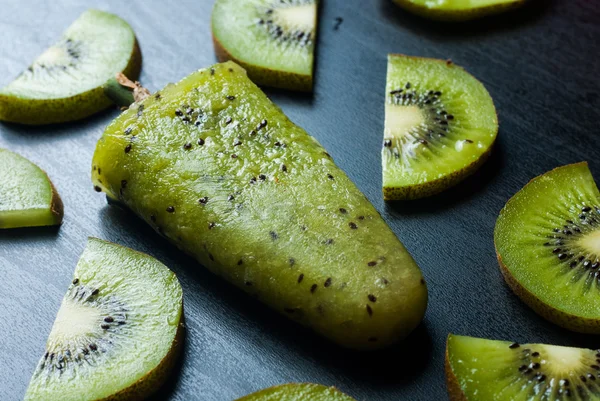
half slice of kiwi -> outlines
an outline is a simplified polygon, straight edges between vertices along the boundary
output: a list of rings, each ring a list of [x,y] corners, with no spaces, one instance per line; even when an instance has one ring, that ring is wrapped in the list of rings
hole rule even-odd
[[[600,195],[586,162],[560,167],[534,179],[513,197],[501,211],[495,227],[494,240],[501,269],[507,282],[519,297],[539,314],[558,325],[579,332],[600,333],[600,233]]]
[[[414,199],[435,194],[457,183],[473,172],[485,161],[497,136],[498,122],[493,101],[483,85],[463,69],[448,61],[389,54],[386,89],[385,126],[382,154],[383,180],[383,194],[385,200]]]
[[[266,400],[288,401],[356,401],[352,398],[333,387],[328,387],[323,385],[308,383],[290,383],[267,388],[238,399],[237,401],[268,401]]]
[[[317,0],[216,0],[212,15],[212,28],[215,51],[220,62],[233,60],[247,70],[247,74],[256,84],[302,91],[311,91],[313,84],[313,63],[317,24]]]
[[[90,238],[75,270],[74,278],[65,295],[48,339],[45,352],[34,373],[25,396],[25,401],[54,401],[141,400],[155,391],[165,380],[176,359],[183,338],[182,311],[182,289],[174,273],[152,257],[112,243]]]
[[[504,12],[519,7],[527,1],[525,0],[443,0],[439,1],[423,0],[392,0],[401,7],[409,11],[421,16],[432,19],[446,21],[464,21]]]
[[[0,229],[9,228],[58,225],[62,223],[63,213],[63,204],[59,195],[46,173],[37,166],[25,158],[8,150],[0,148]]]
[[[111,102],[101,87],[118,72],[122,72],[134,80],[139,74],[141,63],[141,54],[133,30],[124,20],[112,14],[96,10],[87,10],[66,31],[61,39],[42,54],[23,72],[13,81],[0,90],[0,120],[25,124],[45,124],[77,120],[95,113],[109,106]]]
[[[446,356],[446,375],[450,401],[557,401],[561,400],[594,401],[600,400],[600,350],[594,350],[542,344],[522,344],[469,337],[450,334],[447,341]]]

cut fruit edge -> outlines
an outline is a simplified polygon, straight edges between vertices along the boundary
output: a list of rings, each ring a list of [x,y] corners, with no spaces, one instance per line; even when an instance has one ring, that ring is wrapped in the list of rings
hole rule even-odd
[[[184,345],[186,334],[183,310],[181,317],[172,346],[165,357],[160,361],[158,365],[144,376],[130,386],[119,391],[103,401],[132,400],[144,400],[158,391],[167,381],[173,372],[174,368],[183,352]]]
[[[496,255],[499,263],[500,270],[507,284],[511,289],[522,301],[539,315],[545,319],[559,326],[572,331],[587,334],[600,334],[600,318],[596,319],[579,316],[561,310],[542,301],[519,282],[512,274],[504,262],[498,248],[495,240],[494,242]],[[524,187],[511,197],[502,210],[520,193],[541,177],[555,171],[570,167],[581,166],[587,166],[588,162],[579,162],[555,168],[530,180]]]
[[[458,379],[454,373],[451,365],[449,353],[449,342],[452,335],[453,334],[449,334],[446,341],[445,360],[444,365],[445,369],[446,383],[449,399],[451,401],[468,401],[465,395],[460,386]]]
[[[304,75],[281,70],[276,70],[248,63],[234,56],[224,47],[213,32],[212,37],[216,56],[219,63],[230,61],[234,62],[246,70],[249,77],[258,85],[304,92],[312,92],[313,88],[313,75]]]
[[[460,170],[431,181],[426,182],[407,187],[383,186],[383,199],[386,201],[416,200],[439,194],[455,186],[476,172],[490,158],[495,141],[479,158]]]
[[[295,401],[314,399],[318,396],[317,400],[322,401],[328,400],[341,401],[356,401],[355,399],[344,393],[334,386],[327,386],[320,384],[305,382],[289,383],[281,384],[262,389],[237,399],[234,401],[254,401],[266,399],[265,397],[270,397],[267,399],[275,399],[272,397],[277,397],[277,400],[288,401]],[[289,394],[283,394],[282,391],[289,390]]]
[[[64,204],[56,188],[46,172],[28,159],[16,153],[7,150],[7,151],[15,154],[28,163],[29,163],[42,172],[46,180],[50,187],[51,193],[51,199],[47,209],[43,209],[49,211],[51,215],[51,219],[44,218],[43,223],[34,222],[32,217],[24,220],[30,221],[26,224],[13,225],[5,227],[0,227],[2,229],[35,227],[54,226],[61,225],[64,217]],[[38,212],[38,209],[34,210]]]

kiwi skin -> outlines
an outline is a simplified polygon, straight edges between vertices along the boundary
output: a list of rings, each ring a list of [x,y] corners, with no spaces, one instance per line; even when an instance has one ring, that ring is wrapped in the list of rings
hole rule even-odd
[[[600,320],[594,319],[590,319],[566,313],[542,303],[535,295],[530,292],[519,283],[514,278],[503,263],[501,257],[496,249],[497,257],[500,265],[500,269],[507,283],[512,290],[521,300],[542,317],[551,322],[562,327],[576,332],[590,334],[600,334]]]
[[[541,302],[538,298],[524,287],[516,280],[503,262],[496,243],[495,244],[495,249],[501,272],[508,285],[517,296],[534,311],[547,320],[557,325],[572,331],[588,334],[600,334],[600,320],[587,318],[566,313]],[[532,179],[524,188],[531,184],[535,179]],[[588,164],[585,161],[574,165]],[[564,166],[553,170],[564,168]],[[512,198],[507,203],[511,202]]]
[[[102,86],[101,86],[68,98],[46,99],[38,99],[22,98],[0,94],[0,121],[4,121],[30,125],[51,124],[79,120],[87,117],[109,107],[112,103],[104,93]],[[138,78],[141,70],[142,56],[138,42],[136,37],[130,59],[128,64],[123,72],[126,76],[134,80]]]
[[[447,389],[450,401],[468,401],[465,395],[460,387],[458,380],[455,375],[452,369],[450,364],[449,351],[448,343],[450,336],[448,336],[446,344],[445,361],[445,370]]]
[[[442,192],[458,183],[474,173],[489,158],[493,144],[492,144],[489,149],[476,160],[469,165],[460,170],[435,180],[407,187],[383,187],[383,197],[385,201],[394,200],[411,200],[418,199],[434,195]]]
[[[487,16],[501,13],[518,8],[527,2],[527,0],[517,0],[511,3],[493,5],[470,10],[458,11],[452,11],[429,8],[417,5],[409,0],[391,0],[400,7],[414,14],[433,20],[449,22],[463,22]]]
[[[156,367],[135,383],[128,387],[106,398],[96,401],[140,401],[144,400],[154,393],[164,384],[182,352],[185,335],[184,315],[182,310],[181,320],[177,330],[173,345],[167,354]]]
[[[64,206],[62,200],[59,195],[56,189],[48,177],[48,180],[50,183],[52,194],[51,204],[50,206],[52,214],[54,217],[54,225],[60,225],[62,222],[64,214]],[[47,178],[48,176],[44,171],[44,175],[45,173]]]
[[[312,92],[313,86],[313,80],[312,75],[304,75],[282,71],[274,70],[268,68],[262,67],[247,63],[231,55],[221,44],[213,33],[213,40],[215,53],[219,62],[233,61],[245,69],[249,78],[258,85],[307,92]]]

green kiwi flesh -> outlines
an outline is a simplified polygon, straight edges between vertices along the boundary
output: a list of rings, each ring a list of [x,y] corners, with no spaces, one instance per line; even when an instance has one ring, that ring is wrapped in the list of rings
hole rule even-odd
[[[112,14],[96,10],[88,10],[81,15],[64,33],[61,39],[42,54],[23,72],[13,81],[0,90],[0,120],[25,124],[41,124],[56,123],[81,119],[108,107],[112,103],[104,94],[102,86],[118,72],[122,72],[134,80],[139,74],[141,63],[141,56],[133,30],[124,20]]]
[[[62,223],[63,213],[63,204],[58,194],[46,173],[37,166],[25,158],[8,150],[0,148],[0,229],[23,227],[58,225]]]
[[[112,243],[90,238],[86,247],[76,267],[73,280],[66,293],[47,341],[46,350],[33,375],[25,396],[25,401],[47,401],[140,400],[149,395],[162,384],[167,376],[181,342],[178,338],[181,332],[182,308],[182,289],[175,275],[165,266],[152,257]]]
[[[416,199],[435,194],[457,183],[473,172],[485,161],[497,136],[498,122],[493,101],[483,85],[463,69],[448,61],[413,57],[401,55],[389,55],[386,87],[385,126],[382,150],[383,188],[384,200]]]
[[[594,350],[542,344],[522,344],[455,335],[450,334],[447,341],[446,358],[446,375],[450,401],[581,401],[600,401],[600,350]]]
[[[527,0],[440,0],[436,1],[426,0],[393,0],[396,4],[405,9],[418,15],[435,20],[450,21],[465,21],[500,13],[516,8],[524,4]]]
[[[317,0],[216,0],[212,15],[212,29],[215,49],[220,62],[232,60],[246,69],[249,76],[256,84],[295,90],[311,91],[313,84],[313,65],[317,23]]]
[[[600,236],[600,194],[586,162],[560,167],[534,179],[509,200],[500,213],[495,227],[494,240],[502,272],[512,289],[529,305],[541,315],[557,324],[574,331],[600,333]]]
[[[418,325],[424,314],[427,302],[427,290],[421,272],[408,252],[366,198],[340,169],[316,140],[290,121],[246,75],[244,70],[232,61],[196,72],[129,108],[108,127],[97,145],[93,160],[92,177],[95,188],[127,206],[160,233],[211,270],[288,317],[310,327],[346,347],[366,349],[383,347],[402,339]]]
[[[307,383],[291,383],[267,388],[238,399],[237,401],[327,401],[355,401],[353,398],[341,392],[335,388],[317,384]]]

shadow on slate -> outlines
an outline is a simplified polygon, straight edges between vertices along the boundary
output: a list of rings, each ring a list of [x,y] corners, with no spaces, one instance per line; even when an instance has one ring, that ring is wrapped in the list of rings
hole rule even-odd
[[[296,92],[289,90],[266,87],[259,87],[268,97],[272,101],[279,107],[282,105],[292,104],[296,106],[312,106],[314,102],[314,92]]]
[[[479,37],[513,29],[519,27],[532,24],[544,16],[549,9],[554,5],[555,0],[531,0],[519,8],[510,11],[473,20],[460,22],[448,22],[431,20],[411,13],[394,4],[391,0],[380,0],[380,14],[383,19],[389,22],[403,26],[420,35],[430,34],[443,41],[454,41],[458,38],[467,38],[475,35]]]
[[[486,191],[492,182],[497,178],[503,168],[506,155],[499,135],[492,149],[491,154],[484,164],[471,175],[456,185],[436,195],[421,199],[413,200],[385,201],[385,211],[395,216],[399,216],[407,214],[430,214],[433,210],[437,213],[450,208],[475,196]]]
[[[3,138],[11,143],[13,137],[19,140],[28,139],[51,141],[61,137],[77,136],[95,129],[106,126],[110,121],[117,116],[120,112],[116,106],[109,106],[108,108],[81,120],[54,124],[38,125],[27,125],[5,122],[0,122],[0,128],[7,128],[2,130]]]
[[[432,362],[432,339],[427,327],[426,323],[421,323],[405,340],[391,347],[382,350],[365,352],[350,350],[336,346],[327,340],[313,333],[309,336],[294,336],[295,328],[286,334],[293,341],[297,351],[318,361],[320,365],[332,370],[336,376],[341,374],[352,382],[379,389],[400,388],[411,382],[422,374]],[[402,363],[398,361],[410,361],[410,363]]]
[[[54,240],[59,234],[60,226],[46,226],[44,227],[29,227],[5,229],[0,229],[0,241],[23,242],[30,243],[28,242]]]
[[[162,260],[189,288],[189,279],[194,281],[194,287],[203,292],[203,297],[217,300],[217,304],[207,302],[206,307],[218,306],[220,310],[234,310],[256,328],[258,333],[268,333],[268,338],[261,336],[244,336],[242,340],[251,343],[252,347],[278,360],[282,348],[278,344],[283,344],[288,357],[303,360],[303,365],[317,360],[319,366],[333,369],[335,376],[342,375],[356,383],[362,383],[374,387],[401,387],[420,375],[432,361],[432,338],[424,322],[405,340],[385,350],[365,352],[346,349],[315,333],[310,329],[288,319],[258,301],[238,288],[217,276],[178,249],[167,240],[157,235],[152,235],[153,230],[143,221],[127,209],[115,205],[106,207],[100,212],[103,229],[108,240],[124,243],[122,239],[127,238],[133,243],[140,243],[139,237],[143,237],[148,249],[165,249],[168,260]],[[162,399],[177,387],[178,378],[172,377],[167,384],[153,400]],[[188,334],[186,329],[186,340],[184,351],[178,362],[177,371],[181,370],[189,345]],[[187,327],[194,326],[198,317],[186,315]],[[401,364],[396,362],[409,360],[412,364]],[[390,371],[390,365],[397,366]]]

